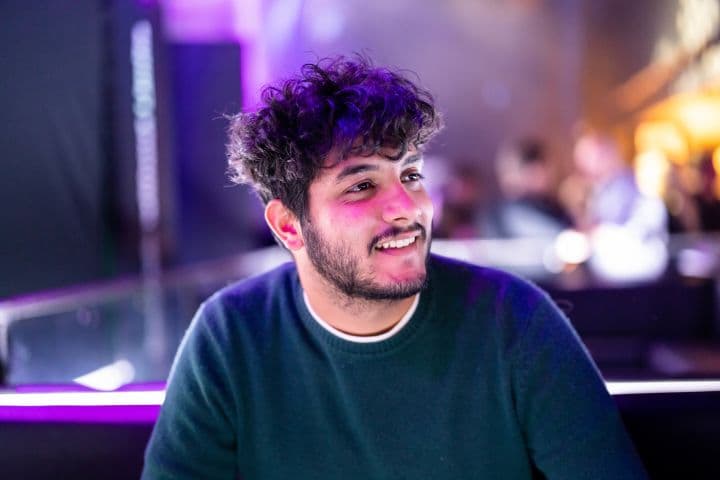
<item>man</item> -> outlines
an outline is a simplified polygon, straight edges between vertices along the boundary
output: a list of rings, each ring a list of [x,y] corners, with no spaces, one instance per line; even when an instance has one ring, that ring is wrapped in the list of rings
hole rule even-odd
[[[423,148],[442,125],[429,94],[396,72],[372,66],[368,60],[336,58],[303,67],[301,75],[263,93],[264,108],[235,117],[230,131],[229,162],[237,180],[253,183],[265,203],[265,219],[277,238],[292,254],[295,262],[222,290],[202,305],[183,342],[170,376],[166,400],[147,450],[144,478],[343,479],[405,479],[530,478],[540,470],[547,478],[644,478],[644,474],[603,383],[572,329],[547,296],[527,283],[503,273],[429,255],[433,208],[422,182]]]

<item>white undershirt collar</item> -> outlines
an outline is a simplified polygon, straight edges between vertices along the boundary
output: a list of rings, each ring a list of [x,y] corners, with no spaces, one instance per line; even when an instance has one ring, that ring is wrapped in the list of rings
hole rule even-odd
[[[403,317],[389,330],[378,335],[364,336],[354,335],[343,332],[335,328],[319,317],[310,305],[306,292],[303,289],[303,298],[307,308],[314,320],[330,333],[345,340],[358,343],[370,343],[382,341],[391,337],[401,330],[409,321],[418,306],[420,294],[416,294],[413,303]]]

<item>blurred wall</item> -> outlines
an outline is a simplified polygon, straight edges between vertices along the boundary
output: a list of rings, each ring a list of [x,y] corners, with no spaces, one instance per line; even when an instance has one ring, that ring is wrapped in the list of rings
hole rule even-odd
[[[643,0],[632,2],[617,0],[604,0],[600,1],[585,1],[583,9],[584,31],[581,47],[583,52],[580,67],[580,94],[582,101],[579,114],[589,122],[602,127],[610,127],[625,119],[613,96],[614,90],[652,62],[661,57],[660,46],[663,40],[672,41],[676,35],[677,17],[681,2],[677,0]]]
[[[106,6],[94,0],[74,1],[72,14],[68,15],[64,3],[48,1],[28,2],[12,1],[0,3],[0,86],[0,152],[2,164],[0,185],[0,297],[87,281],[113,273],[114,268],[111,250],[112,191],[103,187],[110,175],[108,123],[111,107],[104,99],[108,70],[104,68],[110,33]]]
[[[167,244],[175,261],[190,262],[227,255],[256,245],[246,237],[258,235],[258,208],[247,191],[229,189],[225,175],[223,114],[254,106],[261,84],[294,73],[302,63],[338,53],[365,52],[381,63],[414,71],[437,98],[448,125],[430,150],[450,162],[469,161],[488,171],[501,141],[532,133],[549,140],[551,155],[567,165],[572,142],[571,131],[579,117],[600,118],[610,91],[650,60],[657,37],[672,29],[678,2],[671,0],[627,2],[616,0],[451,0],[440,2],[365,0],[167,0],[161,2],[84,0],[74,2],[72,10],[59,1],[23,2],[0,2],[3,26],[0,30],[0,116],[6,126],[0,133],[4,170],[0,178],[0,297],[137,272],[137,222],[133,195],[134,167],[130,100],[113,104],[112,96],[131,94],[127,45],[107,40],[119,34],[108,20],[110,6],[160,5],[163,9],[171,62],[166,72],[158,71],[158,91],[172,97],[172,109],[161,104],[159,114],[174,118],[174,138],[163,137],[160,150],[169,157],[165,179],[175,183],[165,187],[164,208],[173,213],[174,231]]]
[[[503,1],[454,0],[439,2],[346,0],[341,2],[329,0],[277,0],[263,2],[263,35],[258,39],[268,60],[268,77],[274,79],[296,71],[299,65],[323,56],[358,51],[367,52],[379,63],[392,65],[417,72],[423,84],[435,94],[446,119],[447,127],[431,150],[449,158],[472,158],[482,165],[490,164],[501,141],[520,135],[538,133],[549,137],[559,150],[558,156],[567,151],[567,133],[578,116],[580,93],[579,71],[582,52],[583,2],[575,0],[539,1],[523,0]]]
[[[172,206],[168,173],[171,169],[167,137],[167,103],[162,70],[161,32],[157,27],[157,4],[136,0],[80,0],[71,4],[57,0],[19,1],[0,2],[0,123],[0,152],[3,169],[0,178],[0,298],[136,274],[140,271],[137,154],[140,148],[137,138],[138,101],[143,100],[146,113],[153,111],[152,142],[144,147],[156,160],[158,200],[160,217],[155,233],[161,242],[169,244],[167,218]],[[133,29],[139,23],[149,25],[144,66],[133,65]],[[134,80],[147,79],[146,91],[155,93],[153,98],[139,99]]]
[[[241,103],[240,59],[243,52],[236,42],[184,42],[170,44],[170,80],[172,84],[173,104],[176,198],[173,264],[189,264],[200,261],[224,257],[274,243],[264,221],[261,203],[247,186],[233,186],[228,178],[225,151],[227,137],[228,115],[239,111]]]

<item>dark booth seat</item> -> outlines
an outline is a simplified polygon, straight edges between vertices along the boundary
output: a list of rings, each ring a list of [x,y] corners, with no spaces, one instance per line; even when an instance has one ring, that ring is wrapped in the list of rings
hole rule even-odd
[[[627,395],[618,395],[614,397],[619,408],[626,427],[652,479],[720,479],[720,391],[708,392],[639,394]]]

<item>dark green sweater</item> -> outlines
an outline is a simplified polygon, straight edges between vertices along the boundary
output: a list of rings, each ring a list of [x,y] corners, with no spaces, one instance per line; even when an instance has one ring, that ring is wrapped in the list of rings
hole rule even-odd
[[[547,296],[529,284],[504,273],[433,256],[429,268],[429,284],[408,324],[389,339],[373,343],[358,343],[338,338],[317,323],[306,308],[295,266],[290,264],[220,291],[201,307],[181,346],[170,378],[166,399],[146,453],[144,479],[225,478],[270,479],[526,479],[537,469],[550,479],[645,479],[644,471],[623,428],[611,397],[573,329]]]

